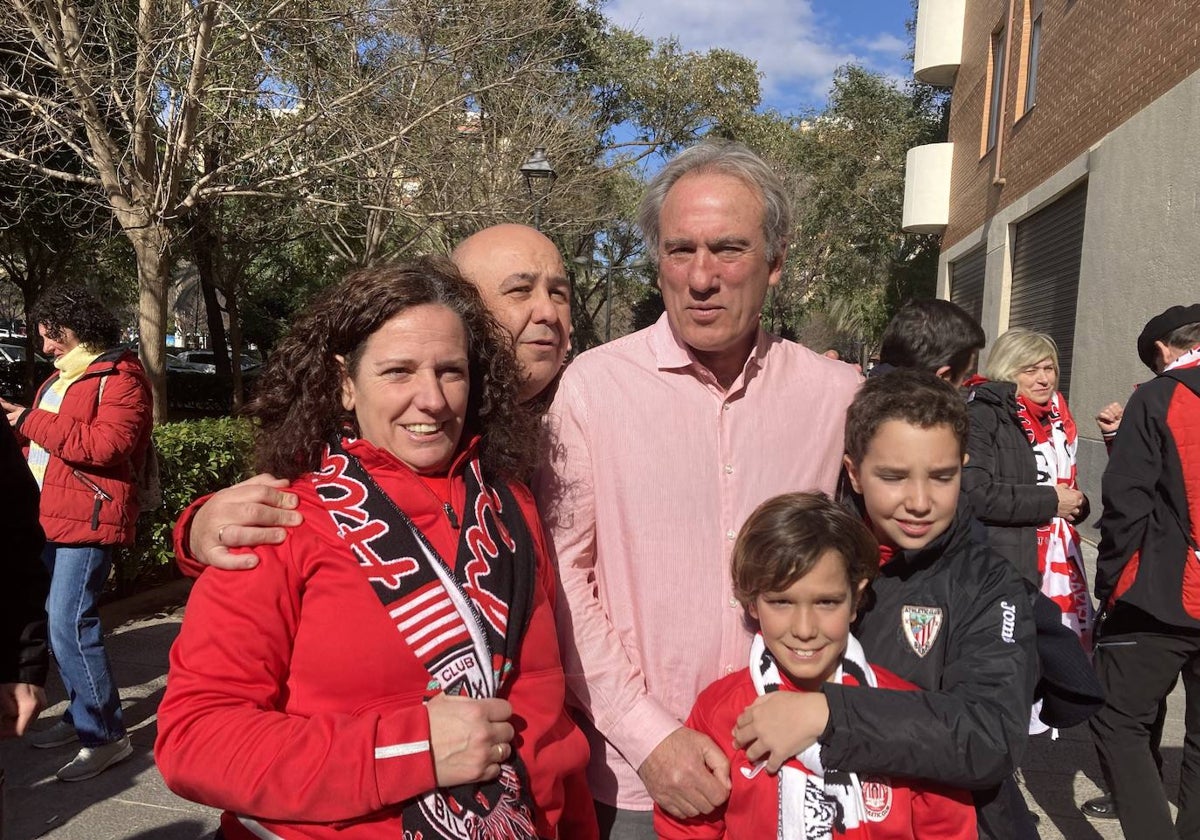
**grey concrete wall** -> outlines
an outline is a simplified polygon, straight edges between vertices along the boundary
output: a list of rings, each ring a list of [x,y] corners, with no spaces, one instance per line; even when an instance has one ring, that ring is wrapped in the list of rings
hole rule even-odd
[[[1088,154],[1089,183],[1076,326],[1071,405],[1082,432],[1090,438],[1080,445],[1079,466],[1085,489],[1099,514],[1099,487],[1106,456],[1092,418],[1109,401],[1126,402],[1135,385],[1153,375],[1136,356],[1136,338],[1148,319],[1174,304],[1200,302],[1200,112],[1200,72],[1189,77],[1103,139]]]

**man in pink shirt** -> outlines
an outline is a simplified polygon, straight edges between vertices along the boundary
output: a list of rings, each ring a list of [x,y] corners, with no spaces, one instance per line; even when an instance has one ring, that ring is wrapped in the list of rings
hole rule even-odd
[[[835,490],[842,455],[844,416],[860,380],[853,368],[763,331],[759,319],[767,290],[781,279],[790,224],[789,200],[780,181],[763,161],[739,143],[705,142],[679,155],[656,176],[643,199],[639,219],[650,255],[656,260],[666,313],[654,326],[584,353],[565,371],[548,416],[548,463],[534,484],[556,553],[566,601],[559,617],[565,666],[574,699],[589,717],[592,758],[588,778],[601,815],[602,836],[651,839],[653,802],[682,818],[708,812],[725,800],[729,768],[722,751],[707,737],[681,725],[701,688],[745,665],[751,636],[730,587],[729,562],[735,536],[746,517],[765,499],[787,491]]]

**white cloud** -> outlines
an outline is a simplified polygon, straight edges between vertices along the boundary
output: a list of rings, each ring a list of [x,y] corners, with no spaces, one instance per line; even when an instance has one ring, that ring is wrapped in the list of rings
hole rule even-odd
[[[891,33],[881,33],[863,43],[863,46],[867,51],[880,54],[889,59],[900,59],[908,52],[909,48],[908,42]]]
[[[867,41],[839,39],[828,21],[813,8],[812,0],[676,0],[648,4],[645,0],[613,0],[605,6],[605,14],[613,22],[655,39],[675,35],[685,49],[704,50],[715,47],[728,48],[755,60],[762,75],[762,91],[765,104],[793,113],[821,103],[829,91],[834,70],[845,63],[856,62],[877,70],[894,72],[906,45],[899,37],[881,34]]]

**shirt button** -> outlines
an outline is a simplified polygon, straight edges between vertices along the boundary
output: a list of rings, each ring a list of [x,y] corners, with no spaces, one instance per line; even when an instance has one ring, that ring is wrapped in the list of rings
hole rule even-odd
[[[733,473],[734,469],[732,464],[726,464],[724,467],[724,471],[727,475]]]
[[[731,529],[726,532],[727,539],[731,541],[735,540],[736,536],[735,531]]]
[[[724,411],[728,411],[730,408],[730,404],[729,402],[725,402],[722,407]]]
[[[735,669],[734,666],[728,665],[724,667],[724,673],[727,675],[733,673]]]
[[[738,600],[734,597],[730,597],[728,601],[730,608],[736,608],[740,606]]]

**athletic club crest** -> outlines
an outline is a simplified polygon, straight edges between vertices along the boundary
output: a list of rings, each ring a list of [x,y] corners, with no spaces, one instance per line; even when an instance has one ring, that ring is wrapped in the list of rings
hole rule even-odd
[[[901,613],[901,622],[904,634],[910,646],[919,657],[924,657],[932,648],[943,622],[943,612],[941,608],[921,606],[905,605]]]
[[[862,797],[866,819],[871,822],[883,822],[889,815],[892,805],[892,790],[889,778],[876,776],[864,776],[861,781]]]

